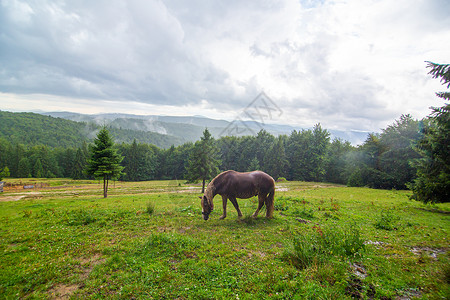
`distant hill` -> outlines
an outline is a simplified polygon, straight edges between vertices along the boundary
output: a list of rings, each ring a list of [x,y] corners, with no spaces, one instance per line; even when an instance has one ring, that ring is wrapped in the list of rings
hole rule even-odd
[[[98,122],[92,122],[89,118],[85,120],[75,121],[69,119],[62,116],[51,116],[42,114],[30,113],[16,113],[0,111],[0,138],[3,138],[12,143],[19,143],[32,146],[41,144],[53,147],[79,147],[83,141],[92,141],[102,124]],[[110,131],[116,143],[132,143],[135,138],[138,143],[144,143],[153,144],[161,148],[167,148],[173,145],[181,145],[184,141],[184,139],[169,135],[147,130],[133,130],[133,129],[117,127],[112,125]]]
[[[148,116],[125,114],[100,114],[90,115],[67,112],[48,112],[42,114],[80,122],[93,123],[100,125],[106,124],[118,129],[136,130],[140,131],[158,133],[163,135],[175,137],[182,142],[192,142],[200,139],[205,128],[207,128],[215,138],[228,135],[253,135],[264,129],[274,135],[286,134],[288,135],[294,130],[298,131],[303,129],[287,125],[267,124],[263,124],[253,121],[243,121],[239,120],[231,122],[223,120],[217,120],[199,116],[162,116],[146,115]],[[329,130],[332,139],[336,137],[350,142],[354,145],[360,144],[365,141],[369,132],[357,131],[347,131]]]

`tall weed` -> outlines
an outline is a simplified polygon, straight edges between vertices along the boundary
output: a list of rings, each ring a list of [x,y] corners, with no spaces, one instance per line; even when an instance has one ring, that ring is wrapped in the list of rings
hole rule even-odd
[[[396,223],[401,219],[393,213],[392,210],[385,210],[383,211],[382,211],[379,218],[374,225],[377,229],[387,230],[390,231],[396,229]]]
[[[146,208],[146,212],[147,214],[152,215],[155,211],[155,203],[153,202],[147,202]]]

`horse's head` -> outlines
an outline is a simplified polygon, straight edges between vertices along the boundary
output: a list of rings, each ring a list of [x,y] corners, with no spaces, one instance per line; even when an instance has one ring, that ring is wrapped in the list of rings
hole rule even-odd
[[[202,212],[203,218],[204,220],[208,220],[209,216],[213,209],[212,203],[212,199],[208,200],[207,196],[205,195],[201,196],[203,197],[199,197],[201,200]]]

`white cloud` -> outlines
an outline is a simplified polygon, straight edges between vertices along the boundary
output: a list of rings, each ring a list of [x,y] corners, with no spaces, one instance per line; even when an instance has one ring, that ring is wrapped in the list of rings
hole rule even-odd
[[[429,114],[428,106],[440,104],[433,92],[440,90],[439,82],[427,76],[424,61],[449,62],[447,53],[450,46],[450,4],[444,0],[392,1],[388,0],[298,1],[293,0],[256,2],[248,1],[145,1],[33,2],[1,0],[0,9],[0,82],[0,109],[15,106],[31,107],[36,95],[46,95],[49,110],[75,110],[110,111],[146,112],[143,108],[164,114],[187,113],[232,117],[237,114],[263,89],[285,112],[279,122],[307,126],[320,122],[327,128],[344,129],[379,130],[404,113],[410,113],[419,118]]]

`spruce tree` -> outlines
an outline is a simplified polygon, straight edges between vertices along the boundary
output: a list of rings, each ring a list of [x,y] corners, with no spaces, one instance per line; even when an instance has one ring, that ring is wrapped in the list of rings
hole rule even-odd
[[[94,140],[94,144],[91,149],[91,157],[88,161],[87,169],[86,171],[88,175],[92,175],[96,178],[103,179],[103,184],[104,198],[107,198],[108,184],[110,179],[118,179],[122,173],[123,168],[120,164],[123,159],[123,157],[117,153],[117,150],[113,148],[114,144],[108,130],[104,126],[97,135],[97,136]]]
[[[205,129],[201,138],[201,140],[195,143],[194,148],[189,158],[187,170],[187,180],[193,182],[197,180],[202,180],[202,193],[204,193],[206,180],[211,178],[215,176],[218,172],[219,159],[218,158],[218,150],[215,144],[215,141],[208,130],[209,129]]]
[[[417,178],[410,186],[414,193],[413,198],[425,202],[450,202],[450,104],[446,103],[443,107],[432,108],[432,112],[428,118],[424,123],[422,139],[417,143],[416,150],[422,157],[413,163],[417,170]],[[435,78],[441,80],[442,84],[447,86],[447,90],[450,86],[450,64],[437,64],[428,62],[428,67],[432,69],[429,73]],[[450,100],[450,92],[440,92],[436,95],[446,101]]]
[[[78,148],[75,155],[75,160],[71,176],[73,180],[74,179],[85,179],[86,177],[87,176],[83,173],[86,167],[86,156],[81,148]]]

